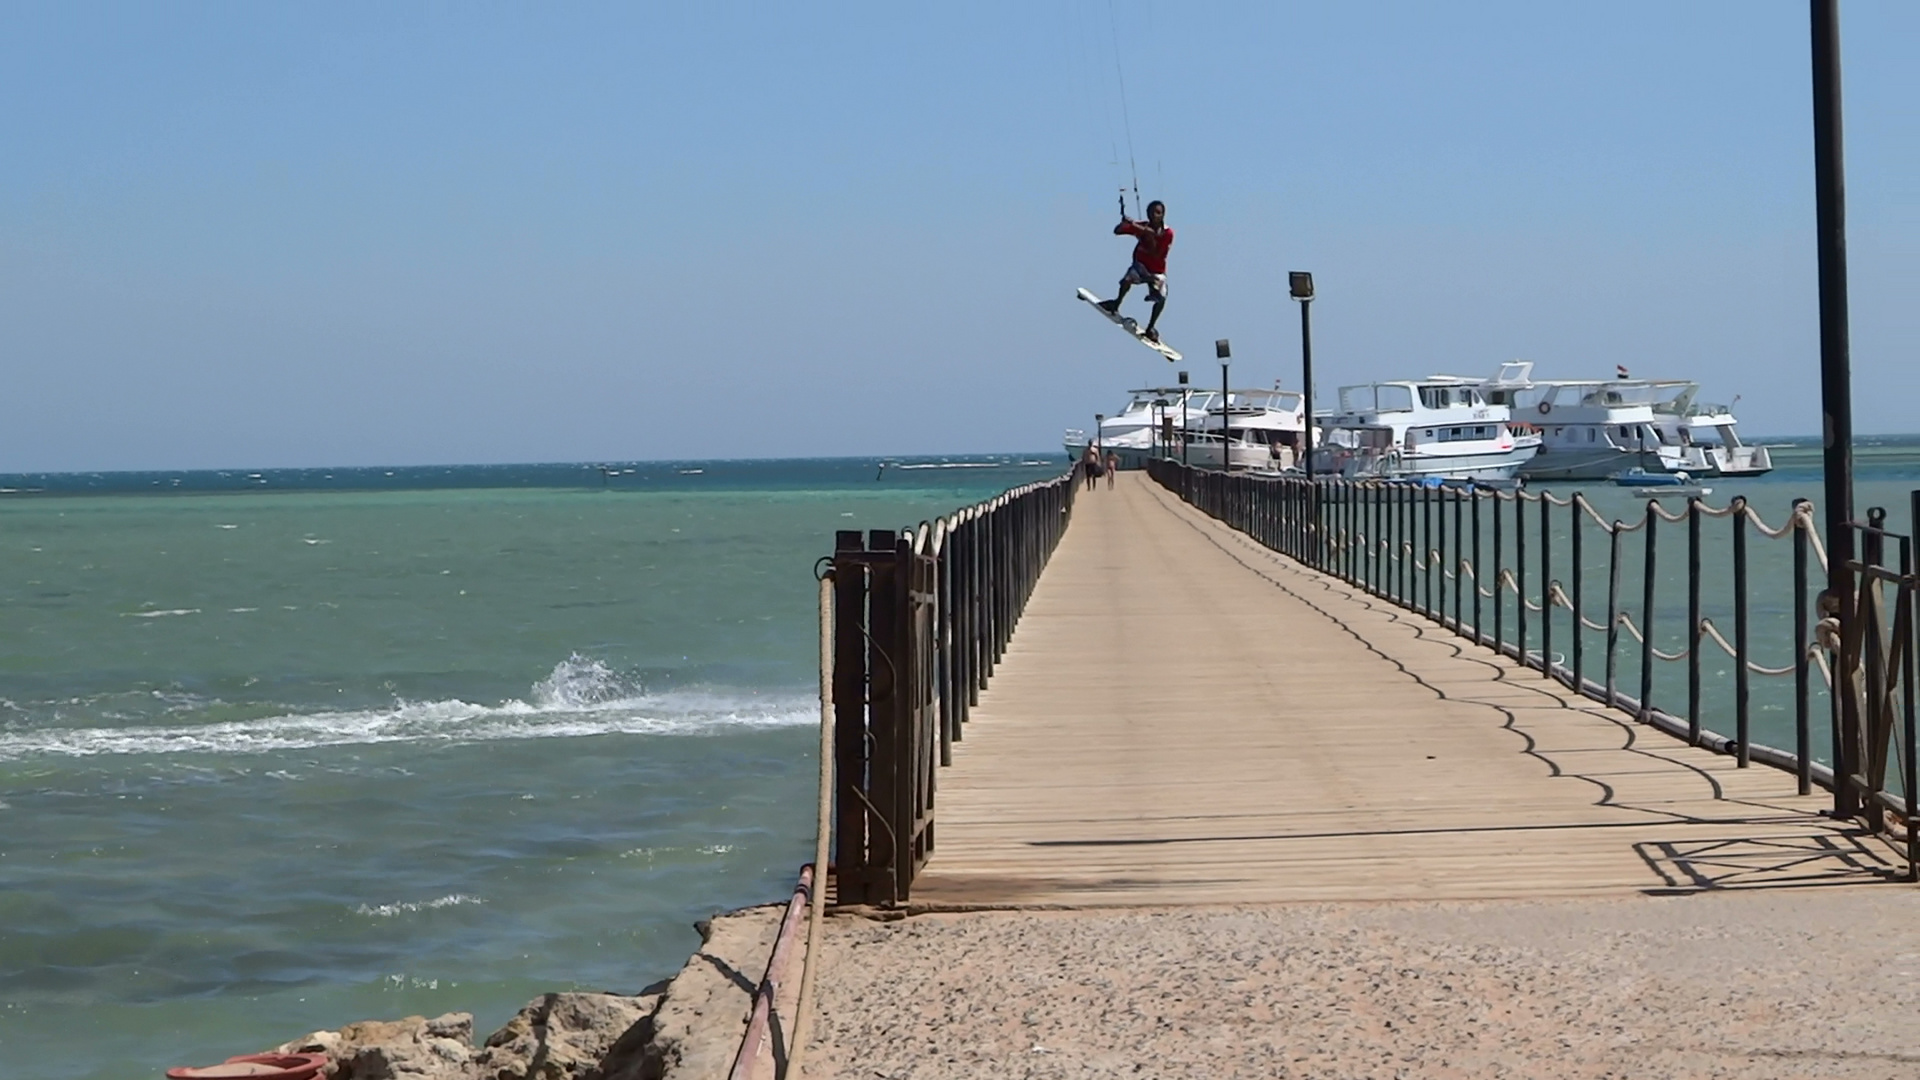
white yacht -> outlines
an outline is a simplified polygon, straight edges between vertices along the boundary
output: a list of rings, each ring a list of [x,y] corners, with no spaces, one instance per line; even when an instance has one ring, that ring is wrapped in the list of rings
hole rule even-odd
[[[1478,387],[1490,403],[1510,406],[1515,417],[1538,427],[1542,438],[1540,451],[1521,468],[1523,478],[1541,480],[1599,480],[1631,470],[1653,473],[1686,472],[1694,476],[1757,475],[1771,470],[1767,449],[1742,445],[1732,428],[1736,422],[1727,408],[1694,404],[1697,383],[1619,378],[1608,380],[1533,380],[1531,361],[1505,362],[1497,374],[1487,380],[1437,375],[1435,380]]]
[[[1227,433],[1226,451],[1234,469],[1261,471],[1282,471],[1297,466],[1307,444],[1305,408],[1301,393],[1276,388],[1231,390],[1224,408],[1214,394],[1197,429],[1186,432],[1185,459],[1191,466],[1221,468],[1223,416]],[[1171,454],[1177,458],[1181,453],[1181,446],[1176,441]]]
[[[1226,451],[1235,469],[1278,471],[1295,465],[1305,443],[1305,411],[1300,392],[1270,388],[1229,390],[1223,409],[1221,391],[1176,387],[1134,389],[1127,406],[1117,415],[1100,420],[1100,447],[1117,455],[1123,468],[1139,468],[1150,458],[1165,457],[1203,468],[1221,468],[1223,457],[1221,432],[1224,413],[1230,441]],[[1062,445],[1071,459],[1078,460],[1090,440],[1088,433],[1081,429],[1066,430]]]
[[[1218,392],[1177,386],[1130,390],[1130,400],[1120,413],[1100,419],[1098,441],[1103,450],[1113,452],[1119,459],[1123,468],[1140,468],[1148,459],[1159,456],[1179,457],[1179,443],[1182,431],[1203,426],[1208,411],[1218,397]],[[1067,429],[1062,446],[1071,460],[1079,460],[1091,439],[1085,429]]]
[[[1662,391],[1654,403],[1654,434],[1661,439],[1661,459],[1669,471],[1683,471],[1702,476],[1757,476],[1771,471],[1770,453],[1766,447],[1743,445],[1734,429],[1737,422],[1728,406],[1696,402],[1698,385],[1690,382],[1654,383]]]
[[[1489,401],[1478,384],[1442,376],[1431,380],[1383,382],[1341,387],[1338,411],[1318,419],[1323,434],[1313,460],[1316,474],[1363,478],[1505,481],[1515,478],[1540,447],[1542,437],[1532,426],[1513,422],[1510,406]]]

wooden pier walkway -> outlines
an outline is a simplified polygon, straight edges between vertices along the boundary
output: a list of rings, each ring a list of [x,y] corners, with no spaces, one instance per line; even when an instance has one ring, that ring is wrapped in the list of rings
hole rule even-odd
[[[934,854],[913,884],[913,909],[1520,897],[1817,885],[1888,880],[1905,869],[1883,842],[1818,814],[1828,795],[1796,796],[1791,775],[1685,746],[1347,585],[1282,558],[1188,506],[1140,474],[1125,473],[1115,489],[1084,493],[1002,660],[939,780]]]

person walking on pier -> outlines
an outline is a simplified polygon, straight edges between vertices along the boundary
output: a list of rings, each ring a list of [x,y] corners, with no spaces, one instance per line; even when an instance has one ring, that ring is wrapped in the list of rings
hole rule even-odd
[[[1088,490],[1095,489],[1100,469],[1100,461],[1097,449],[1090,441],[1085,448],[1079,464],[1084,477],[1084,487]]]
[[[1114,229],[1114,235],[1130,235],[1137,238],[1130,267],[1120,280],[1118,296],[1098,305],[1111,314],[1117,315],[1121,304],[1131,287],[1137,284],[1147,286],[1147,299],[1152,305],[1150,317],[1141,335],[1147,340],[1158,344],[1160,340],[1156,327],[1165,305],[1167,295],[1166,262],[1174,237],[1173,230],[1165,225],[1166,209],[1164,202],[1156,199],[1147,205],[1147,222],[1137,222],[1125,217],[1123,208],[1122,220]]]
[[[1116,452],[1109,450],[1106,455],[1105,464],[1108,490],[1113,488],[1115,481],[1115,475],[1120,467]]]

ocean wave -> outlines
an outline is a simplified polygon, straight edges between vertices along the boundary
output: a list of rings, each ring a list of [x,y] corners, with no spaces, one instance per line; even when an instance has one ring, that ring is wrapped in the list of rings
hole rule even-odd
[[[247,754],[388,743],[468,743],[521,739],[582,737],[615,734],[683,736],[817,723],[818,703],[807,696],[706,690],[680,690],[654,693],[635,688],[603,662],[575,655],[560,663],[530,689],[526,700],[510,699],[491,706],[457,699],[422,702],[397,701],[387,708],[297,712],[246,720],[115,727],[46,727],[0,733],[0,762],[47,756],[75,757],[140,754]]]
[[[390,918],[400,914],[458,906],[485,904],[483,899],[463,894],[451,894],[428,901],[402,902],[377,905],[360,904],[354,910],[358,915],[386,918]]]

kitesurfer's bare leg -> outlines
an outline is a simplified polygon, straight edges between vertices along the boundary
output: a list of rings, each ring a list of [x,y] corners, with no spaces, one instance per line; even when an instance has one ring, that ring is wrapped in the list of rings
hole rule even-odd
[[[1118,314],[1118,309],[1131,287],[1131,283],[1123,279],[1118,286],[1118,293],[1114,299],[1102,302],[1099,306],[1113,314]]]
[[[1157,321],[1161,315],[1166,303],[1166,297],[1162,296],[1154,301],[1149,320],[1147,325],[1143,332],[1143,336],[1149,340],[1157,343],[1159,339],[1156,328]]]

